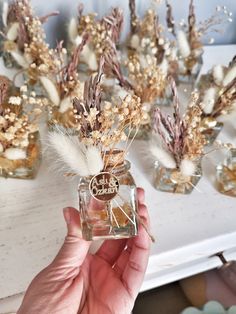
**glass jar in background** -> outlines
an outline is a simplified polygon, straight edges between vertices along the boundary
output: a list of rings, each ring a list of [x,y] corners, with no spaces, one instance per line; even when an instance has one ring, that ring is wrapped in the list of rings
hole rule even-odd
[[[133,178],[129,171],[130,167],[130,163],[124,159],[124,152],[119,150],[115,150],[111,152],[108,152],[106,156],[109,156],[109,160],[106,165],[106,157],[105,160],[105,170],[99,174],[93,177],[81,177],[78,187],[79,199],[79,206],[81,217],[81,225],[83,238],[88,241],[102,239],[117,239],[133,237],[137,235],[138,229],[136,215],[137,209],[136,186]]]
[[[209,117],[206,116],[206,117],[202,119],[201,126],[202,132],[205,136],[206,141],[208,146],[212,145],[215,141],[219,134],[223,128],[224,124],[223,123],[216,120],[215,118]]]
[[[236,148],[231,148],[228,153],[227,157],[223,164],[221,164],[217,165],[216,170],[216,184],[218,191],[224,194],[231,196],[236,197]]]
[[[34,179],[38,171],[41,161],[41,149],[39,132],[36,132],[29,134],[28,141],[29,141],[28,146],[21,151],[26,151],[26,158],[16,158],[16,156],[11,159],[4,156],[4,150],[0,155],[0,176],[7,178],[28,179]],[[10,147],[11,150],[18,149],[17,154],[19,154],[19,148]],[[11,155],[14,156],[14,151],[11,151]]]
[[[203,63],[203,61],[202,54],[197,57],[194,57],[192,56],[182,59],[179,60],[178,77],[178,83],[190,84],[190,85],[194,86],[195,82],[196,82],[201,70]]]
[[[167,168],[163,166],[157,161],[155,162],[154,181],[154,187],[158,190],[165,192],[177,193],[186,194],[190,194],[196,186],[202,175],[201,162],[197,162],[197,166],[194,175],[190,176],[185,176],[181,174],[180,170],[176,168],[172,169],[173,168]]]

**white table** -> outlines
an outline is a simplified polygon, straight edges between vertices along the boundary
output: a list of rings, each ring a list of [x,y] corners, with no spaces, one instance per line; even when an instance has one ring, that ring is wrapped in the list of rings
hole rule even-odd
[[[146,144],[140,141],[136,141],[131,149],[129,158],[132,162],[132,171],[138,184],[146,189],[146,200],[151,218],[152,232],[157,240],[152,246],[151,254],[145,279],[142,287],[142,291],[156,287],[215,267],[220,265],[220,260],[216,257],[209,257],[220,251],[225,251],[226,258],[236,258],[236,199],[222,195],[215,190],[212,181],[214,173],[214,164],[217,158],[224,157],[220,154],[206,158],[203,164],[205,175],[200,181],[197,187],[199,191],[195,190],[191,195],[176,195],[157,191],[152,187],[150,174],[152,170],[150,161],[144,157],[142,151],[138,156],[137,152],[144,150]],[[49,171],[50,165],[44,161],[36,179],[32,181],[7,179],[0,179],[0,313],[5,313],[16,310],[26,288],[33,277],[52,260],[62,243],[66,231],[61,209],[67,205],[77,206],[76,181],[66,181],[61,177]],[[216,63],[227,64],[236,52],[236,46],[219,46],[217,47],[206,47],[204,58],[205,62],[203,72]],[[221,136],[235,143],[236,131],[229,122]]]

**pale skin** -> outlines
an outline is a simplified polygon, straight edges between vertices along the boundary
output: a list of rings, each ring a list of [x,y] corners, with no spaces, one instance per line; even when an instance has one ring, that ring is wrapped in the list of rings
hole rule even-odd
[[[139,226],[139,231],[138,236],[129,239],[119,240],[109,240],[105,241],[98,251],[93,255],[88,252],[92,243],[82,239],[80,233],[80,217],[77,209],[71,208],[64,208],[64,217],[67,224],[68,232],[63,245],[58,254],[52,263],[35,277],[27,290],[22,304],[17,314],[30,314],[34,313],[41,314],[75,314],[79,313],[88,314],[130,314],[142,283],[148,261],[150,246],[150,241],[149,237],[142,226]],[[144,204],[144,191],[138,188],[139,214],[149,227],[149,221],[146,207]]]

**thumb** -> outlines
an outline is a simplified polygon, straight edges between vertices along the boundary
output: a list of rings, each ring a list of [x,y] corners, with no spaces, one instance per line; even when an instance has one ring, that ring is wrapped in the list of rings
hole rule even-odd
[[[82,239],[81,235],[80,220],[80,216],[78,211],[75,208],[69,207],[63,209],[64,215],[65,220],[67,225],[67,235],[65,239],[64,243],[59,252],[50,266],[52,266],[54,273],[56,269],[62,274],[63,278],[73,275],[77,276],[80,270],[80,267],[83,263],[87,255],[91,242],[86,241]]]

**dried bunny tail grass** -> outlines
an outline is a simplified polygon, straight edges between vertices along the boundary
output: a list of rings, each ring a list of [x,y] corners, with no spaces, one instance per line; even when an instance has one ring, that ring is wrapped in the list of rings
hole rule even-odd
[[[190,176],[194,175],[194,174],[196,170],[196,162],[195,164],[192,160],[188,159],[185,159],[185,158],[181,161],[180,166],[180,171],[182,175],[186,176]]]
[[[215,65],[212,70],[212,73],[214,81],[217,85],[220,85],[222,82],[224,78],[224,69],[222,65]]]
[[[49,144],[49,148],[53,149],[56,153],[58,157],[56,163],[62,163],[68,167],[68,172],[73,173],[80,176],[87,176],[94,175],[100,172],[103,168],[103,163],[100,151],[95,147],[87,147],[83,144],[79,142],[77,136],[70,136],[62,133],[54,132],[50,132],[48,138]]]
[[[10,53],[13,58],[18,64],[20,66],[24,69],[27,69],[29,66],[29,64],[22,53],[17,51],[11,51]]]
[[[75,41],[78,35],[77,19],[74,17],[72,17],[68,25],[68,33],[70,41],[73,42]]]
[[[231,68],[229,68],[223,80],[222,85],[225,87],[233,81],[236,77],[236,65],[235,65]]]
[[[177,34],[177,40],[180,53],[183,58],[187,58],[191,54],[191,50],[186,34],[183,30],[179,30]]]
[[[214,87],[211,87],[205,91],[202,102],[202,108],[205,114],[211,114],[213,110],[216,98],[218,92],[218,88]]]
[[[39,79],[43,87],[47,93],[49,98],[53,105],[58,106],[59,106],[60,102],[60,96],[57,88],[53,81],[48,78],[45,76],[40,76]]]
[[[104,168],[104,163],[100,152],[97,147],[93,146],[88,146],[90,147],[87,147],[86,155],[86,159],[88,167],[89,170],[91,174],[96,174]]]
[[[14,22],[14,24],[13,22],[7,32],[6,36],[8,40],[13,41],[15,41],[17,39],[19,30],[19,24],[18,22]]]
[[[7,27],[7,19],[9,10],[9,6],[7,1],[6,3],[5,0],[2,4],[2,21],[4,26]]]
[[[152,139],[149,143],[149,148],[151,153],[160,164],[165,167],[171,169],[176,168],[176,163],[174,159],[171,154],[161,147],[157,146],[158,144],[153,140]]]

